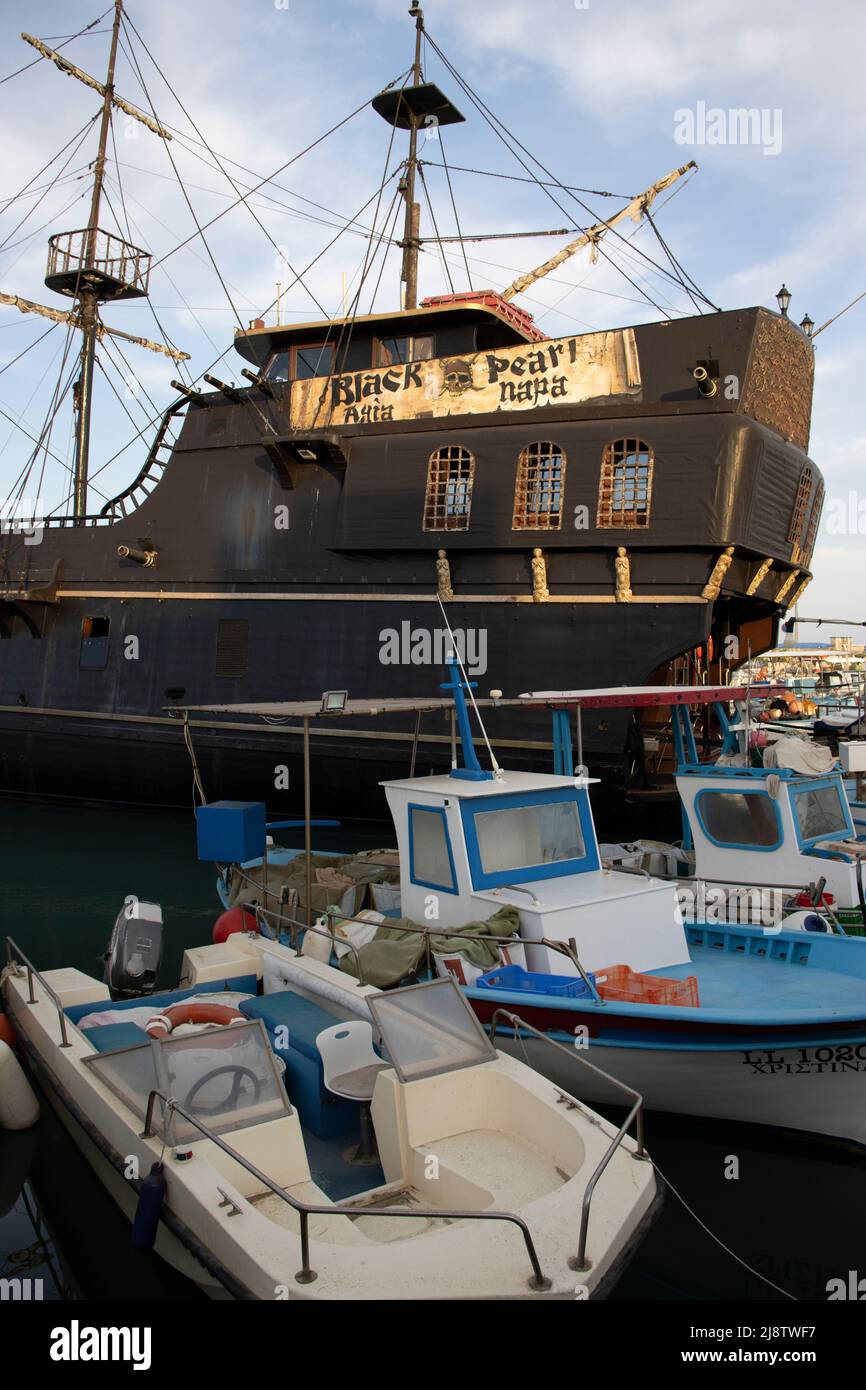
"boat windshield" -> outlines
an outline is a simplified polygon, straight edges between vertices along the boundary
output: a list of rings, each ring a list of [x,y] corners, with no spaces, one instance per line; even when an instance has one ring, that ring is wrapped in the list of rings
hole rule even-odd
[[[544,804],[528,804],[507,808],[478,811],[474,817],[482,868],[485,873],[494,873],[556,863],[583,857],[585,848],[576,801],[563,801]]]
[[[275,1119],[291,1113],[264,1027],[259,1019],[179,1036],[172,1036],[114,1052],[106,1052],[86,1059],[99,1078],[140,1117],[144,1119],[151,1090],[171,1098],[216,1133],[224,1133]],[[200,1131],[175,1112],[165,1124],[165,1107],[158,1101],[154,1113],[155,1128],[170,1143],[187,1143],[202,1137]]]
[[[497,1053],[453,979],[449,977],[368,997],[367,1003],[382,1037],[383,1048],[403,1083],[497,1059]]]
[[[846,809],[843,803],[841,789],[837,782],[820,783],[798,790],[792,788],[792,802],[801,841],[808,842],[827,837],[851,835],[851,830]]]

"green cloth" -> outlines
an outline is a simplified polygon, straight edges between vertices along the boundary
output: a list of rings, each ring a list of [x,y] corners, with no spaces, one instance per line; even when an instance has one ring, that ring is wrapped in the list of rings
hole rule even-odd
[[[351,951],[345,954],[340,963],[341,970],[358,978],[358,964],[363,982],[383,989],[395,985],[418,969],[426,959],[425,937],[417,931],[409,931],[398,923],[379,927],[374,938],[358,950],[357,957]],[[519,914],[516,908],[507,905],[487,919],[470,922],[456,932],[436,933],[429,937],[431,955],[453,954],[458,952],[482,971],[493,969],[500,961],[500,945],[490,937],[515,937],[519,929]],[[410,927],[417,925],[405,918]]]

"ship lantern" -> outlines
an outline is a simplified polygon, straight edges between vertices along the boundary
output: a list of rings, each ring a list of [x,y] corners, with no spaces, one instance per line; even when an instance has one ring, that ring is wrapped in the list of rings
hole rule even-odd
[[[783,282],[781,287],[776,296],[780,311],[782,317],[787,317],[789,304],[791,299],[791,293]]]

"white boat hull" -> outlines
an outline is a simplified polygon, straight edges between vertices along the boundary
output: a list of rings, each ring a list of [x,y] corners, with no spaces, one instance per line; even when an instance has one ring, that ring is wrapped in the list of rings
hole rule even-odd
[[[866,1146],[866,1044],[741,1050],[683,1050],[608,1046],[595,1042],[583,1054],[586,1059],[642,1094],[647,1109],[760,1125],[815,1134]],[[538,1039],[506,1040],[497,1037],[497,1044],[524,1060],[564,1090],[591,1104],[623,1104],[623,1094],[575,1064],[571,1057]]]

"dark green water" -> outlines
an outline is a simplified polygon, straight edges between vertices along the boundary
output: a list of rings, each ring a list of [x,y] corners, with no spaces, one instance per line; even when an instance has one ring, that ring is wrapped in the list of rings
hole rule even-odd
[[[748,1272],[714,1242],[670,1192],[661,1217],[615,1292],[615,1299],[781,1299],[783,1295],[762,1283],[761,1274],[801,1300],[826,1299],[826,1282],[855,1269],[866,1275],[866,1160],[827,1146],[805,1144],[750,1128],[653,1115],[647,1117],[647,1143],[659,1168],[709,1228],[757,1273]],[[101,957],[117,912],[129,892],[162,904],[167,940],[161,982],[167,988],[176,982],[184,948],[207,942],[218,910],[212,867],[197,863],[191,813],[14,803],[0,801],[0,933],[12,936],[39,969],[69,964],[101,977]],[[0,1135],[0,1277],[22,1275],[43,1280],[43,1297],[57,1299],[195,1299],[202,1295],[156,1258],[131,1251],[128,1226],[58,1122],[43,1104],[44,1118],[35,1132]],[[393,838],[383,828],[366,826],[363,831],[335,831],[322,847],[366,848]],[[739,1161],[739,1178],[725,1178],[732,1157]]]

